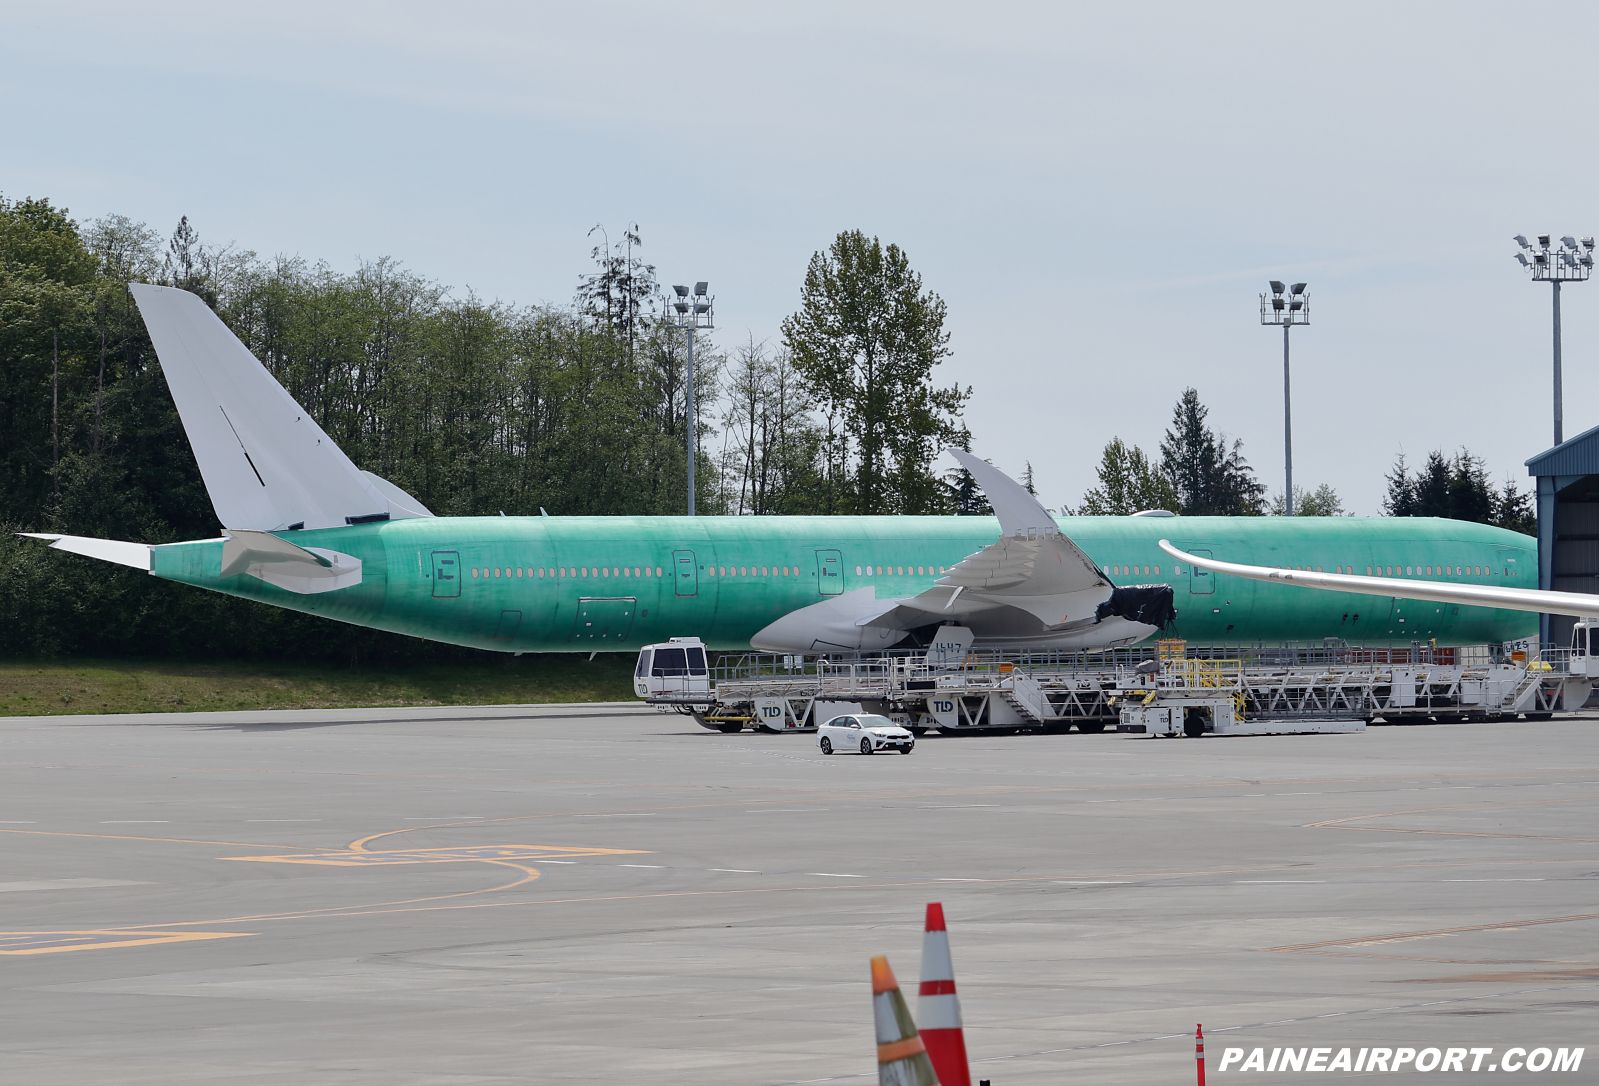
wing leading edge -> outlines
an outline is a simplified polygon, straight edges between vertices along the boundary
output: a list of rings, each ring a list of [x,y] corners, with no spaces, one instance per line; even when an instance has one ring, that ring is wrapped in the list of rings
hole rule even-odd
[[[1539,613],[1567,615],[1582,618],[1599,618],[1599,595],[1394,578],[1288,570],[1226,562],[1187,553],[1163,539],[1158,542],[1161,549],[1176,559],[1215,572],[1270,583],[1280,583],[1324,590]]]

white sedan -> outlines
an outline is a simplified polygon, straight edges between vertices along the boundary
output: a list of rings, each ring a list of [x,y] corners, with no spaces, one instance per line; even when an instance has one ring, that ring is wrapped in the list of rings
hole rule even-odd
[[[824,755],[831,755],[837,750],[856,750],[865,755],[884,750],[897,750],[903,754],[910,754],[916,742],[911,732],[893,723],[889,718],[878,715],[845,715],[832,718],[818,728],[819,746]]]

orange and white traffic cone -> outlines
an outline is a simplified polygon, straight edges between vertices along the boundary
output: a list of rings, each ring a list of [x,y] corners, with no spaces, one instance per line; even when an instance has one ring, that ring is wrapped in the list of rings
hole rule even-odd
[[[963,1025],[955,983],[946,926],[941,903],[928,903],[926,911],[917,1015],[928,1054],[943,1086],[971,1086],[969,1063],[964,1042]]]
[[[1197,1086],[1205,1086],[1205,1066],[1204,1043],[1202,1028],[1202,1024],[1196,1026],[1196,1046]]]
[[[871,959],[873,1002],[880,1086],[939,1086],[938,1080],[913,1020],[886,957],[878,956]]]

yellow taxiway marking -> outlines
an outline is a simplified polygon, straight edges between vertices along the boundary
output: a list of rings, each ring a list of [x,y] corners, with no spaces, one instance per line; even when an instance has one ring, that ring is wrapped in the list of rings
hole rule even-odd
[[[207,940],[241,937],[258,933],[179,932],[113,930],[94,930],[11,932],[0,932],[0,955],[29,955]]]
[[[523,862],[585,856],[641,855],[649,850],[634,850],[512,844],[375,851],[353,848],[349,850],[285,855],[221,857],[228,860],[342,866],[366,866],[468,862]]]

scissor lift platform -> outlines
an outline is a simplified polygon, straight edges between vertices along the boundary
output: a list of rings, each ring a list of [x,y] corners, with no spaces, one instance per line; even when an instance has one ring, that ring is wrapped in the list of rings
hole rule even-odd
[[[1329,644],[1190,648],[1177,641],[1095,653],[973,653],[958,665],[931,664],[917,652],[862,657],[727,655],[712,666],[710,690],[690,701],[680,694],[644,700],[691,715],[706,728],[732,732],[750,726],[774,732],[810,732],[831,716],[850,711],[880,713],[920,734],[935,727],[943,733],[1118,730],[1149,735],[1293,734],[1363,730],[1368,723],[1437,722],[1548,717],[1555,711],[1577,709],[1588,699],[1594,680],[1569,668],[1563,658],[1531,661],[1482,650],[1376,647]]]

